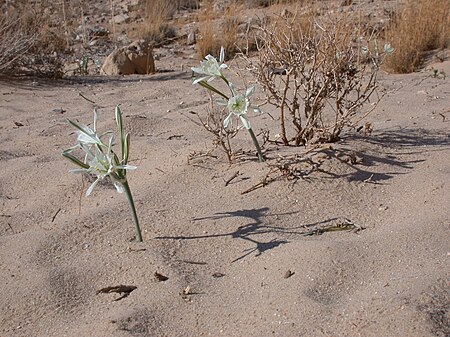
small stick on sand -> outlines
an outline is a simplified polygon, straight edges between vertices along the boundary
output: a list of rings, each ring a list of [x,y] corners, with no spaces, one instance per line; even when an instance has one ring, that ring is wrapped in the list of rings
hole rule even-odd
[[[228,186],[231,182],[233,180],[237,177],[238,177],[240,173],[241,172],[237,171],[227,180],[226,179],[225,186]]]

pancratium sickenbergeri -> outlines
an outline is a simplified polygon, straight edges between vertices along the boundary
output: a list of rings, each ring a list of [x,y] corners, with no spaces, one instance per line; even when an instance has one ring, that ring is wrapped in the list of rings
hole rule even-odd
[[[261,149],[246,114],[249,109],[251,109],[256,112],[260,112],[259,108],[250,105],[249,97],[254,93],[254,87],[247,88],[245,94],[239,94],[234,86],[226,77],[221,70],[228,68],[224,61],[224,48],[221,47],[219,62],[212,55],[207,55],[204,61],[201,61],[200,67],[193,67],[191,68],[195,75],[193,79],[193,84],[198,84],[222,97],[222,99],[217,100],[218,105],[226,106],[228,110],[228,114],[223,123],[225,128],[231,124],[232,117],[235,116],[239,118],[245,129],[247,129],[250,134],[257,151],[259,161],[263,163],[264,159]],[[218,89],[210,84],[210,82],[215,79],[222,79],[230,90],[231,94],[232,95],[228,96]]]
[[[137,167],[128,164],[130,144],[130,138],[129,134],[124,134],[121,111],[118,105],[115,108],[115,118],[118,132],[117,137],[120,144],[120,157],[113,151],[114,136],[113,132],[109,131],[102,134],[98,134],[97,129],[97,113],[94,109],[94,121],[92,129],[88,126],[79,124],[71,120],[67,120],[70,124],[77,129],[77,138],[76,145],[64,151],[62,155],[68,159],[79,167],[69,171],[73,173],[85,173],[93,175],[96,179],[87,190],[86,196],[89,196],[99,181],[109,177],[116,188],[117,192],[126,194],[130,207],[137,234],[138,241],[142,242],[142,236],[134,203],[126,176],[128,170],[133,170]],[[77,149],[84,153],[84,158],[82,161],[73,154]],[[102,139],[109,136],[109,140],[106,142]]]

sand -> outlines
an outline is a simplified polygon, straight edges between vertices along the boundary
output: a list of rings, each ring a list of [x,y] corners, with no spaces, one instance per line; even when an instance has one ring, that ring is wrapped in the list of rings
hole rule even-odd
[[[254,155],[241,156],[231,165],[219,149],[214,149],[211,135],[185,117],[191,110],[202,114],[209,105],[202,89],[192,85],[189,69],[198,61],[168,54],[157,60],[157,67],[165,72],[147,76],[67,78],[56,82],[37,79],[3,80],[0,85],[0,336],[112,336],[449,336],[448,236],[450,213],[450,127],[448,79],[432,78],[430,69],[407,75],[381,74],[380,85],[389,92],[367,120],[374,126],[370,137],[348,131],[338,143],[309,152],[320,168],[290,181],[281,177],[248,193],[243,193],[264,180],[280,153],[304,153],[311,149],[286,149],[270,144],[266,146],[267,163],[258,163]],[[82,195],[90,182],[68,172],[73,166],[60,155],[76,140],[67,118],[91,124],[94,105],[99,109],[99,129],[114,129],[114,105],[121,104],[126,128],[131,134],[131,163],[139,168],[128,175],[145,241],[137,242],[126,198],[110,185],[100,184],[88,198]],[[360,230],[327,231],[319,235],[306,235],[315,230],[349,222]],[[269,106],[263,115],[251,116],[256,131],[272,123],[267,113],[276,114]],[[235,146],[253,154],[252,144],[247,134],[241,131],[233,141]],[[99,293],[99,289],[121,285],[137,287],[129,293]],[[450,74],[449,61],[431,65]],[[80,93],[96,103],[82,99]]]

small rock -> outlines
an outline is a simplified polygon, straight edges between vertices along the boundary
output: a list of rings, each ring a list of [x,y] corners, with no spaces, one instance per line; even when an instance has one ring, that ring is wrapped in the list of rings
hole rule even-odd
[[[168,277],[161,274],[157,272],[155,272],[154,275],[157,280],[157,281],[162,282],[167,281],[169,278]]]
[[[284,277],[285,279],[289,278],[294,275],[294,272],[290,271],[292,270],[287,270],[285,274],[284,273]]]
[[[108,75],[119,75],[142,74],[156,73],[153,55],[153,49],[147,44],[143,40],[139,40],[132,43],[127,46],[115,50],[105,60],[101,69],[101,73]]]
[[[131,20],[130,19],[129,15],[125,14],[119,14],[115,16],[110,20],[111,25],[112,24],[114,23],[116,24],[120,24],[127,23]]]

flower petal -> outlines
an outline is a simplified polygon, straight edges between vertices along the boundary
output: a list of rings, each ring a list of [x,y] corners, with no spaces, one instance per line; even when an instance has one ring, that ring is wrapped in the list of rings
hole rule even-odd
[[[202,73],[203,69],[198,67],[191,67],[192,72],[197,73]]]
[[[203,77],[196,78],[193,80],[193,84],[196,84],[203,81],[208,80],[212,77],[210,76],[205,76]]]
[[[246,129],[250,129],[251,128],[249,120],[245,117],[247,116],[241,114],[240,116],[239,114],[239,117],[241,121],[241,122]]]
[[[236,96],[236,89],[233,83],[232,82],[228,82],[228,85],[232,93],[232,96]]]
[[[114,167],[120,169],[132,170],[136,170],[137,168],[136,166],[130,165],[119,165]]]
[[[217,63],[217,61],[215,57],[209,54],[206,56],[205,55],[205,59],[210,62],[215,63]]]
[[[90,128],[86,127],[89,130],[86,130],[86,132],[77,131],[78,135],[77,140],[78,143],[89,144],[101,144],[101,140],[98,137]]]
[[[223,106],[227,106],[228,105],[228,101],[224,99],[216,99],[216,104]]]
[[[255,87],[254,86],[250,86],[252,87],[247,88],[245,96],[247,97],[251,96],[254,92],[255,91]]]
[[[113,183],[115,187],[117,192],[119,193],[123,193],[124,191],[123,185],[119,182],[115,181]]]
[[[231,125],[231,121],[232,113],[229,113],[227,117],[225,119],[223,123],[224,128],[227,128],[230,123]]]
[[[74,174],[81,173],[87,173],[91,170],[87,169],[82,168],[78,169],[72,169],[68,171],[71,173],[76,173]]]
[[[262,113],[262,110],[258,107],[253,106],[251,107],[253,110],[253,112],[258,113]]]
[[[94,188],[101,179],[99,176],[90,186],[87,190],[86,193],[86,197],[90,195],[92,192]]]

